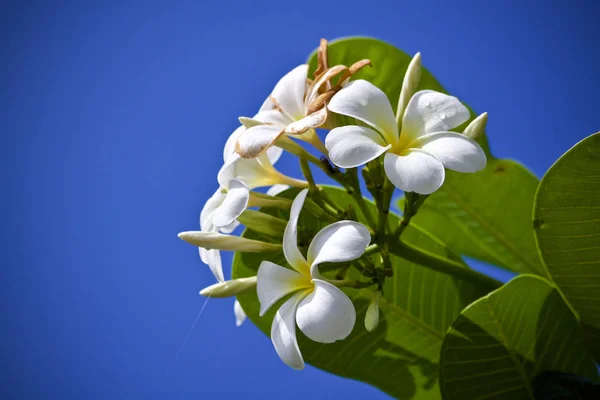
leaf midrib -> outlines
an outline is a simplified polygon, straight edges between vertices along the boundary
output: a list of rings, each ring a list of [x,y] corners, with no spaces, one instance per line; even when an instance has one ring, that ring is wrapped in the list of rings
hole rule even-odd
[[[503,346],[509,354],[515,366],[517,372],[523,381],[523,385],[527,390],[531,399],[535,400],[529,378],[528,378],[523,366],[520,362],[513,350],[509,347],[506,335],[505,334],[500,322],[496,315],[490,302],[489,298],[486,298],[485,301],[489,313],[493,321],[497,328],[499,336],[501,340]]]
[[[441,190],[442,190],[446,193],[457,203],[473,218],[480,224],[491,234],[505,247],[522,260],[534,273],[538,273],[542,272],[547,275],[544,277],[550,278],[544,270],[539,271],[529,258],[515,247],[508,241],[505,238],[500,232],[494,229],[492,225],[488,224],[485,220],[479,217],[477,213],[466,204],[455,191],[453,187],[452,187],[447,180]]]

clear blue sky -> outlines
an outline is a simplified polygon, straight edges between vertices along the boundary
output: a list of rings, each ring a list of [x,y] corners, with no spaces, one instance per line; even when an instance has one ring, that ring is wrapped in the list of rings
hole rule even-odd
[[[600,105],[598,1],[507,1],[487,2],[382,1],[333,2],[198,1],[194,2],[2,2],[0,13],[0,130],[2,137],[0,152],[3,221],[0,307],[2,311],[0,397],[14,399],[167,399],[244,398],[287,399],[387,398],[376,389],[310,368],[298,373],[282,365],[269,339],[250,323],[236,329],[230,300],[211,300],[176,363],[176,354],[204,300],[197,291],[214,280],[192,247],[177,239],[177,232],[196,228],[201,205],[215,190],[223,143],[242,115],[253,115],[278,78],[303,61],[320,39],[359,34],[382,38],[410,53],[422,51],[424,63],[449,90],[480,112],[489,111],[489,137],[494,154],[521,160],[539,176],[570,146],[600,128]],[[282,169],[298,173],[294,159],[282,160]]]

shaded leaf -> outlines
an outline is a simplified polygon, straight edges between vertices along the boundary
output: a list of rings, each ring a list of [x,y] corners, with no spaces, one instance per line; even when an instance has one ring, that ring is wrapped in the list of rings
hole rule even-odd
[[[538,375],[547,370],[559,371],[576,374],[592,379],[597,379],[598,373],[585,343],[583,332],[576,318],[556,287],[544,279],[531,275],[521,275],[504,286],[467,307],[452,325],[445,339],[441,354],[441,364],[440,375],[442,392],[446,400],[490,399],[534,399],[532,381]]]
[[[541,181],[536,197],[534,213],[534,228],[541,256],[545,263],[552,278],[578,313],[586,328],[596,359],[600,359],[600,133],[596,133],[578,143],[568,151],[550,168]]]

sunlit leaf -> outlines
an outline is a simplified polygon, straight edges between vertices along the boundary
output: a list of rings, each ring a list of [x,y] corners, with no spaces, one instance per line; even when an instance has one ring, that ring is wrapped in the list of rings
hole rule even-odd
[[[425,202],[414,219],[418,224],[436,235],[455,251],[461,254],[491,263],[519,273],[530,273],[547,276],[538,255],[531,224],[531,215],[534,197],[538,182],[537,178],[519,163],[509,160],[491,159],[483,171],[473,174],[463,174],[447,171],[446,180],[442,188],[429,197]],[[403,199],[397,205],[402,208]]]

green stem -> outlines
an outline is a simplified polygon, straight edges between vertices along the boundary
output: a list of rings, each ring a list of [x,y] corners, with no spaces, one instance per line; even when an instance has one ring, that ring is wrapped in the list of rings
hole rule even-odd
[[[386,177],[384,177],[383,189],[382,192],[381,201],[378,205],[379,213],[377,232],[378,236],[384,238],[388,220],[388,218],[390,205],[392,196],[393,196],[394,187],[390,180]]]
[[[371,282],[363,282],[355,280],[346,279],[342,280],[331,280],[329,279],[326,281],[337,287],[365,288],[374,284]]]
[[[403,232],[409,225],[413,216],[415,216],[418,210],[423,203],[427,199],[428,195],[422,195],[412,192],[405,192],[405,202],[403,216],[397,227],[393,233],[393,237],[399,238]]]
[[[369,245],[365,250],[364,255],[366,255],[368,256],[381,251],[379,245],[377,244],[371,244],[373,245]]]
[[[300,145],[291,139],[284,135],[277,141],[276,145],[286,151],[310,162],[317,166],[322,170],[328,175],[330,175],[330,173],[321,162],[320,159],[310,153]]]
[[[309,143],[317,149],[323,154],[327,157],[329,156],[328,150],[327,149],[318,136],[315,130],[311,128],[311,130],[305,133],[306,137],[302,140],[304,140],[308,143]]]
[[[374,230],[376,226],[375,221],[369,210],[365,201],[362,195],[357,173],[357,168],[353,168],[347,170],[346,174],[349,176],[350,180],[349,184],[344,185],[347,191],[354,199],[362,213],[366,219],[369,225]]]
[[[389,250],[394,254],[400,257],[436,271],[440,272],[483,286],[491,291],[501,287],[502,283],[492,278],[466,267],[461,263],[449,259],[443,258],[402,241],[398,241],[390,246]]]
[[[327,202],[325,191],[321,190],[316,184],[313,177],[310,167],[307,160],[303,158],[300,158],[301,169],[308,183],[308,187],[316,203],[327,212],[333,216],[337,218],[339,212],[343,212],[336,206],[332,206],[332,204]]]

